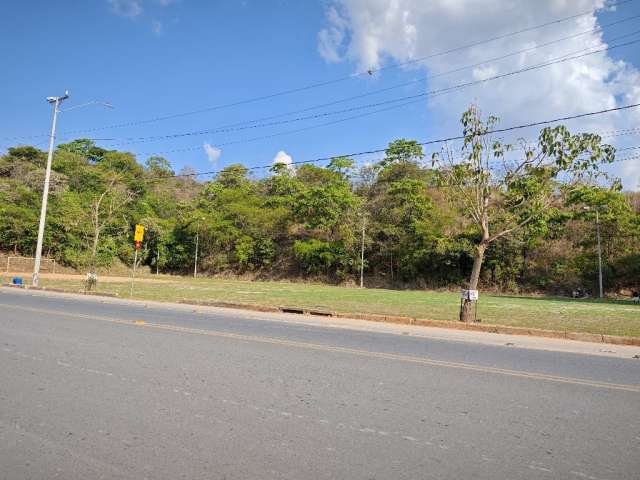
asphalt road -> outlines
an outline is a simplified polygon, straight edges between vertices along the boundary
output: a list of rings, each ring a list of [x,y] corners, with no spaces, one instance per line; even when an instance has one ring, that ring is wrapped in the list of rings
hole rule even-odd
[[[95,479],[99,478],[200,479],[506,479],[640,479],[640,360],[545,351],[297,324],[260,315],[221,310],[205,312],[49,296],[3,289],[0,293],[0,479]]]

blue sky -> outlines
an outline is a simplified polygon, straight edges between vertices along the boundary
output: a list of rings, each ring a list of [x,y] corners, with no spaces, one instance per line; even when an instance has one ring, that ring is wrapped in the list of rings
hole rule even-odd
[[[59,141],[80,137],[98,138],[99,145],[133,151],[141,162],[151,153],[161,153],[179,170],[184,164],[199,170],[217,169],[238,161],[250,166],[269,164],[280,150],[299,160],[383,147],[398,136],[424,141],[436,136],[457,133],[456,122],[465,104],[474,101],[511,124],[597,109],[614,97],[623,105],[625,92],[633,94],[635,66],[640,65],[639,43],[609,52],[606,62],[625,61],[627,72],[615,87],[609,85],[610,72],[567,104],[567,94],[554,103],[555,88],[537,98],[531,93],[540,85],[526,74],[494,86],[487,84],[447,96],[324,127],[286,135],[280,133],[339,119],[347,114],[263,128],[128,144],[128,139],[206,129],[287,112],[382,88],[513,51],[536,42],[554,40],[586,27],[569,22],[518,37],[467,52],[448,55],[414,68],[394,69],[264,101],[123,128],[100,128],[220,105],[350,75],[361,68],[383,66],[588,10],[597,0],[578,0],[574,8],[556,0],[541,1],[532,13],[513,7],[513,1],[491,2],[506,12],[500,20],[492,16],[475,32],[464,27],[467,18],[482,22],[479,12],[453,13],[421,10],[420,1],[402,0],[412,22],[409,26],[393,22],[393,2],[385,0],[346,0],[328,1],[260,0],[205,2],[189,0],[97,0],[86,2],[16,2],[4,8],[5,16],[16,20],[5,23],[0,31],[0,50],[4,66],[0,81],[5,97],[0,118],[0,149],[22,142],[46,147],[46,137],[10,139],[17,136],[48,134],[51,110],[44,97],[71,91],[67,107],[94,100],[106,100],[115,105],[113,111],[94,106],[63,113],[59,119]],[[309,114],[401,97],[477,78],[483,71],[462,71],[437,82],[419,83],[348,103],[313,111]],[[640,14],[640,1],[633,1],[597,18],[603,24]],[[604,29],[604,40],[640,29],[640,19]],[[576,45],[558,45],[539,53],[549,59],[576,50]],[[624,118],[608,125],[588,127],[608,129],[633,128],[636,117]],[[205,142],[222,151],[212,163],[203,146]],[[331,35],[330,51],[318,42],[323,30]],[[435,40],[428,34],[442,27],[452,35]],[[498,73],[518,67],[517,63],[497,62]],[[531,105],[550,104],[544,109],[528,108],[524,96]],[[592,72],[599,72],[599,64],[584,64]],[[500,102],[496,102],[495,91],[501,90]],[[246,141],[271,134],[273,138]],[[90,132],[67,133],[98,128]]]

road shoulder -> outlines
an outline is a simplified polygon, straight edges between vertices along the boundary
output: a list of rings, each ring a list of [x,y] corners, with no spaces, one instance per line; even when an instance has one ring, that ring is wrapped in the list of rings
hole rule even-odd
[[[573,340],[516,335],[444,328],[428,326],[376,322],[359,319],[344,318],[269,312],[258,312],[222,307],[115,298],[86,296],[78,294],[38,290],[24,290],[7,287],[0,287],[0,294],[9,293],[30,296],[54,297],[97,304],[129,305],[135,308],[150,308],[195,313],[222,314],[233,317],[256,320],[286,323],[326,328],[344,329],[384,334],[400,335],[454,342],[470,343],[511,348],[529,349],[620,358],[633,358],[640,354],[640,347],[632,346],[585,342]]]

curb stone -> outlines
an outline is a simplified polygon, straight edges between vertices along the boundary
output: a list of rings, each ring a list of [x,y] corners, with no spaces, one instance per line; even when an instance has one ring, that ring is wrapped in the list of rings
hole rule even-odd
[[[30,285],[26,285],[2,284],[3,288],[4,287],[18,288],[26,290],[45,291],[61,293],[72,294],[84,295],[89,296],[97,296],[115,298],[119,297],[117,293],[97,292],[86,292],[82,290],[78,291],[68,290],[59,288],[51,287],[35,287]]]

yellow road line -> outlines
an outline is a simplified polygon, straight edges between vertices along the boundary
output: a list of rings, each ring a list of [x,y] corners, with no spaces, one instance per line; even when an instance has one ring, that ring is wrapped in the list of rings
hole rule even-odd
[[[0,307],[8,308],[49,315],[55,315],[72,318],[103,321],[111,323],[177,332],[225,338],[241,341],[275,345],[319,351],[340,353],[365,357],[383,359],[423,365],[451,368],[530,379],[547,381],[600,388],[640,393],[640,385],[611,383],[606,382],[515,370],[457,362],[452,362],[399,354],[379,352],[343,347],[288,340],[269,337],[239,334],[213,330],[198,329],[167,324],[160,324],[144,322],[137,320],[124,320],[111,317],[64,312],[53,310],[26,307],[0,303]]]

